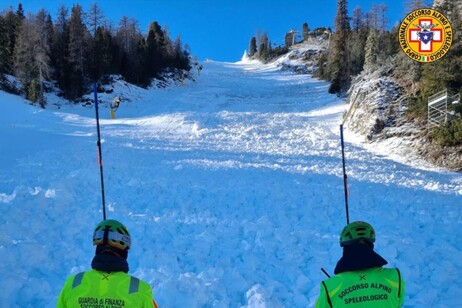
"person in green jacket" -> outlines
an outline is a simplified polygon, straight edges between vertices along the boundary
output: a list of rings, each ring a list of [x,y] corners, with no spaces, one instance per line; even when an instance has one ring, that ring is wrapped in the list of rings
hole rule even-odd
[[[343,247],[343,256],[338,262],[334,271],[336,275],[322,282],[320,288],[320,295],[316,304],[316,308],[333,307],[372,307],[376,308],[387,307],[402,307],[405,295],[405,282],[401,276],[400,271],[396,268],[383,268],[388,262],[374,251],[375,232],[372,226],[365,222],[357,221],[349,224],[344,228],[340,236],[340,246]]]
[[[62,308],[66,307],[93,308],[117,308],[128,307],[157,308],[150,285],[143,281],[128,274],[129,268],[127,261],[128,251],[131,245],[131,240],[130,235],[126,227],[121,223],[115,220],[104,220],[97,225],[94,231],[93,239],[93,243],[96,247],[96,252],[91,264],[92,270],[79,273],[68,278],[58,298],[57,307]]]

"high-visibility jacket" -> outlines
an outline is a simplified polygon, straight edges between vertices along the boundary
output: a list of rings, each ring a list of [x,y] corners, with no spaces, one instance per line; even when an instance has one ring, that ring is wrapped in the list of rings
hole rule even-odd
[[[58,299],[57,307],[60,308],[120,308],[130,307],[151,308],[157,308],[157,304],[153,299],[153,294],[149,284],[124,272],[112,272],[110,273],[94,270],[79,273],[68,278],[64,286]]]
[[[320,295],[316,304],[316,308],[333,307],[372,307],[377,308],[402,307],[404,302],[405,290],[405,284],[398,269],[384,268],[378,267],[364,270],[344,272],[330,278],[322,282],[321,286]]]

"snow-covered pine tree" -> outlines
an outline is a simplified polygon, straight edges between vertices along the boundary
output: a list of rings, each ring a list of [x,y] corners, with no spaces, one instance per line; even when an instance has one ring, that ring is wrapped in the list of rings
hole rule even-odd
[[[329,93],[339,93],[348,89],[350,82],[350,73],[351,73],[349,45],[349,36],[350,28],[347,7],[347,0],[338,0],[337,9],[337,14],[335,20],[335,31],[332,37],[332,41],[331,48],[329,52],[328,63],[328,73],[331,84],[329,89]]]
[[[374,70],[376,67],[378,63],[379,53],[380,51],[378,42],[380,34],[378,30],[371,28],[368,35],[365,48],[365,58],[364,69],[370,71]]]

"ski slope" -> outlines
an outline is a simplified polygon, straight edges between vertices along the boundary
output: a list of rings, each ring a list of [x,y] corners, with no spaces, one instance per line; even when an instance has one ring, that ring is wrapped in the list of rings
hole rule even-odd
[[[328,84],[307,76],[281,72],[275,67],[246,62],[234,63],[205,62],[200,76],[195,75],[196,82],[187,80],[184,87],[176,84],[164,89],[141,89],[118,80],[114,85],[115,93],[99,95],[107,217],[122,221],[131,232],[133,244],[129,255],[130,273],[149,282],[160,307],[314,307],[320,283],[325,277],[320,268],[332,273],[341,253],[337,238],[346,221],[344,203],[339,127],[345,106],[341,100],[327,93]],[[0,92],[0,256],[0,307],[53,307],[67,276],[89,269],[94,252],[91,241],[94,226],[102,219],[100,175],[97,163],[95,112],[93,108],[66,104],[50,93],[46,110],[26,104],[23,99]],[[394,267],[399,267],[407,284],[405,307],[461,307],[462,245],[462,175],[430,168],[422,163],[412,166],[392,160],[386,152],[378,154],[365,148],[347,130],[346,135],[346,160],[350,186],[350,220],[366,220],[376,228],[377,237],[376,250]],[[115,119],[111,119],[108,106],[115,95],[123,97]]]

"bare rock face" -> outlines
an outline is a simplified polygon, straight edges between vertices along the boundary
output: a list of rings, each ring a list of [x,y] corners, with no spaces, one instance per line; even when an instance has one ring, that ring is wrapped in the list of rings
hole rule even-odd
[[[462,171],[462,146],[444,148],[432,143],[426,121],[411,121],[406,117],[407,105],[407,97],[405,89],[393,78],[392,67],[390,66],[362,73],[354,80],[349,90],[348,107],[343,119],[345,126],[353,132],[364,137],[363,141],[372,144],[380,142],[387,144],[390,152],[394,155],[410,157],[410,160],[420,159],[430,163],[434,166],[456,171]]]
[[[462,171],[462,146],[447,148],[442,148],[428,142],[425,146],[420,148],[420,152],[422,156],[427,158],[427,160],[437,166],[447,169],[455,171]]]
[[[292,71],[298,74],[312,74],[316,71],[319,58],[327,52],[326,47],[319,43],[315,44],[303,44],[294,45],[291,49],[286,56],[279,60],[276,60],[276,63],[284,70]]]
[[[389,72],[386,68],[376,70],[372,72],[364,72],[355,79],[350,89],[348,101],[349,107],[344,116],[344,121],[347,125],[349,129],[366,137],[368,141],[373,141],[381,136],[386,128],[390,129],[396,126],[403,117],[406,110],[402,97],[403,93],[403,89],[389,76]]]

